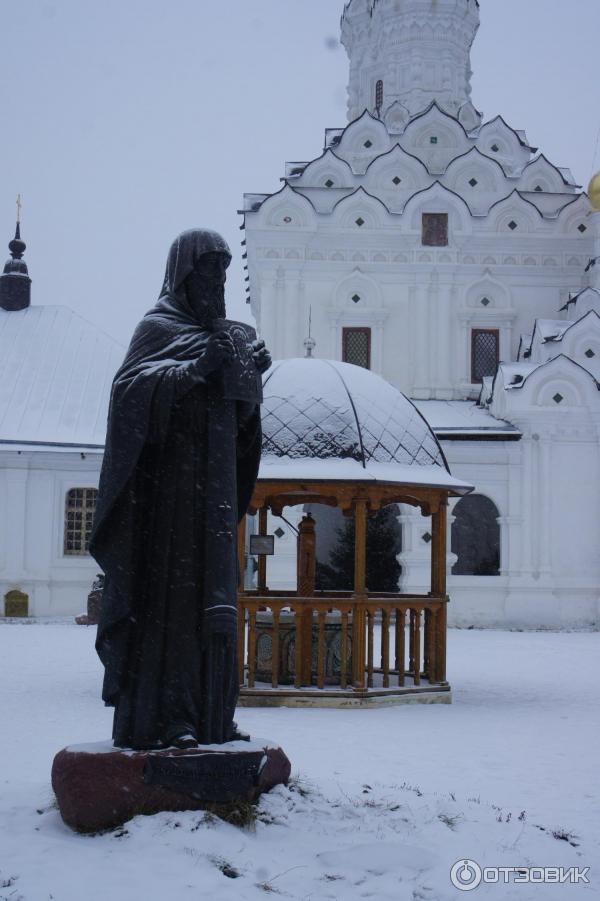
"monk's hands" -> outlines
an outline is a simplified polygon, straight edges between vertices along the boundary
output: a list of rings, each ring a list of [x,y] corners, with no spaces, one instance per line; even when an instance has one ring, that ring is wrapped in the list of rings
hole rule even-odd
[[[232,338],[228,332],[224,331],[220,331],[211,335],[207,342],[204,355],[204,360],[209,371],[213,371],[219,369],[223,366],[229,364],[235,355],[235,350]]]
[[[261,375],[268,371],[272,364],[272,359],[270,354],[265,345],[265,341],[258,340],[252,343],[252,355],[257,369]]]

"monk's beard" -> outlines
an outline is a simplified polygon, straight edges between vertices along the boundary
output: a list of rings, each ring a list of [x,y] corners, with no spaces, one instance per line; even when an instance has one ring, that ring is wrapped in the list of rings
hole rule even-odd
[[[223,284],[207,281],[202,287],[201,291],[195,291],[192,299],[188,297],[188,301],[199,324],[205,326],[210,326],[215,319],[222,319],[226,317],[225,296],[225,290]]]

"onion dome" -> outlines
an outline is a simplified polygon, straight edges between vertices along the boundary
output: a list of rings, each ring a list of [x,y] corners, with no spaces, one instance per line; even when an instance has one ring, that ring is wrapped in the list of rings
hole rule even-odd
[[[4,266],[3,273],[0,277],[0,307],[7,311],[17,311],[22,310],[30,306],[31,296],[31,281],[29,277],[27,264],[22,258],[26,248],[25,242],[21,239],[19,222],[16,223],[15,236],[8,246],[11,256]]]
[[[589,198],[592,205],[595,210],[600,211],[600,171],[593,176],[588,189]]]

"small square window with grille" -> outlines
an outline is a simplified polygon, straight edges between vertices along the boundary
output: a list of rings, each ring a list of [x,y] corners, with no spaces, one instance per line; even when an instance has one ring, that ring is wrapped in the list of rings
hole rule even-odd
[[[368,138],[364,143],[364,147],[368,149],[369,149],[373,146],[372,143]]]
[[[422,213],[422,246],[448,246],[448,213]]]
[[[280,539],[285,535],[285,531],[279,527],[273,532],[275,536]]]
[[[430,144],[435,145],[439,144],[438,143],[438,137],[436,136],[431,136],[430,139]]]
[[[400,185],[400,184],[402,180],[399,176],[395,176],[392,180],[393,182],[396,186]]]
[[[484,297],[481,301],[481,304],[485,307],[489,306],[491,302],[488,297]]]
[[[343,329],[342,342],[343,342],[342,353],[343,362],[354,364],[363,368],[370,369],[371,359],[371,329],[360,327],[349,327]]]
[[[564,401],[564,397],[559,393],[558,393],[554,395],[553,399],[556,404],[560,404]]]
[[[477,179],[473,177],[473,178],[470,179],[469,184],[470,186],[474,188],[478,183]]]
[[[356,220],[356,224],[358,227],[362,227],[365,223],[366,222],[360,217]]]
[[[356,305],[359,301],[360,302],[361,299],[360,295],[356,294],[354,294],[351,299]]]
[[[591,359],[595,357],[595,352],[590,348],[585,352],[585,356],[589,359]]]
[[[66,497],[65,514],[64,555],[72,555],[83,556],[89,554],[89,544],[93,525],[93,521],[98,493],[97,489],[91,488],[77,488],[69,490]]]
[[[329,179],[325,182],[325,186],[328,188],[330,188],[334,186],[334,184],[333,180]]]
[[[430,532],[425,532],[422,536],[422,540],[427,544],[432,543],[430,542],[434,539]]]
[[[518,224],[513,220],[511,220],[511,221],[508,225],[512,232],[518,228]]]
[[[495,329],[475,329],[472,331],[471,344],[471,381],[475,384],[481,383],[485,377],[496,375],[499,359],[499,331]]]
[[[587,231],[587,225],[586,227],[583,223],[581,224],[580,224],[578,228],[579,232],[583,234],[584,233]]]
[[[492,152],[497,153],[499,152],[499,146],[496,144],[492,144],[490,150],[491,148]]]

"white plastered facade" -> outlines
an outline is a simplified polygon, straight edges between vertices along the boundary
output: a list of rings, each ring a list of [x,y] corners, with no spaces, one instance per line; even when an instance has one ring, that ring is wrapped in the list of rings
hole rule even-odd
[[[246,195],[243,213],[249,277],[249,300],[261,332],[277,358],[301,356],[311,314],[316,357],[342,359],[342,329],[352,327],[371,328],[371,368],[417,402],[439,436],[454,475],[469,482],[497,507],[501,539],[500,576],[449,576],[453,624],[526,628],[597,627],[600,621],[600,459],[598,434],[600,359],[600,264],[586,272],[589,261],[600,256],[600,221],[568,170],[555,165],[498,115],[486,121],[470,102],[470,48],[480,21],[476,0],[405,0],[351,0],[342,17],[342,39],[350,58],[349,125],[326,130],[324,151],[312,161],[287,164],[282,189],[270,195]],[[429,564],[426,522],[409,510],[403,510],[403,585],[409,590],[426,584]],[[478,329],[498,330],[500,366],[495,380],[472,381],[471,332]],[[455,412],[475,404],[512,432],[504,437],[490,429],[457,426]],[[445,213],[448,217],[448,246],[422,246],[422,214]],[[517,362],[526,377],[514,385]]]

